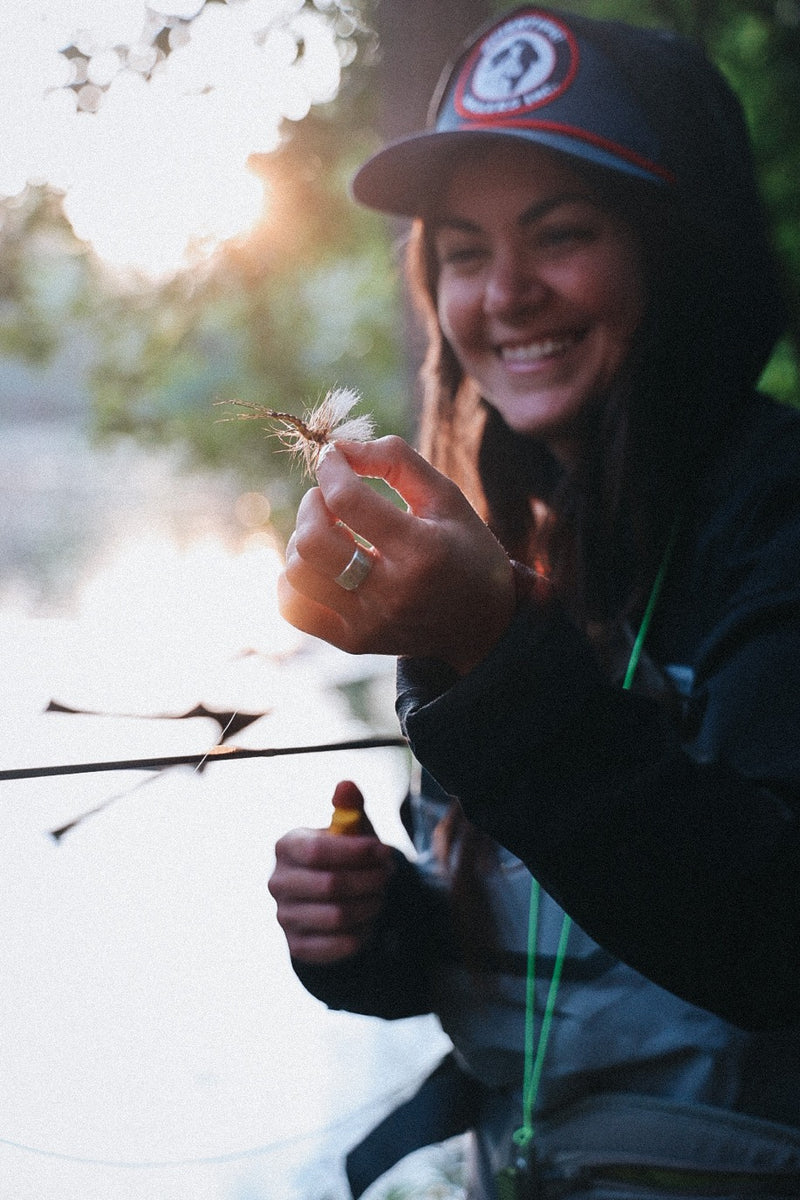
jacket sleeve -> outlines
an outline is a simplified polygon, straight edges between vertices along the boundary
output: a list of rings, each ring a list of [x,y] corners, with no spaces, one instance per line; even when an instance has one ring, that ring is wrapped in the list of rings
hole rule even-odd
[[[468,818],[522,859],[542,885],[598,943],[660,985],[744,1028],[766,1028],[800,1021],[800,617],[797,601],[773,586],[760,594],[751,585],[748,603],[732,604],[728,624],[717,628],[702,652],[699,733],[693,745],[683,744],[678,729],[658,702],[608,684],[581,634],[557,611],[546,615],[524,602],[501,643],[472,674],[458,679],[439,664],[421,660],[400,661],[398,712],[414,753],[444,789],[459,798]]]
[[[308,991],[331,1008],[388,1019],[396,1019],[429,1013],[432,1009],[428,966],[433,952],[427,941],[436,924],[433,912],[434,898],[425,887],[413,865],[396,850],[396,868],[388,889],[385,904],[369,943],[357,954],[338,963],[322,965],[292,961],[295,973]]]

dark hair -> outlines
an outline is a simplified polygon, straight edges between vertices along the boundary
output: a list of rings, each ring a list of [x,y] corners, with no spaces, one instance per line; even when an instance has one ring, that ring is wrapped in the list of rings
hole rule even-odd
[[[588,416],[593,425],[582,460],[566,474],[540,440],[513,432],[464,375],[436,317],[437,265],[430,218],[417,220],[412,230],[407,263],[411,293],[426,323],[429,349],[421,371],[423,389],[420,434],[421,452],[463,488],[512,557],[547,563],[553,582],[566,609],[582,624],[613,621],[638,605],[652,582],[682,494],[723,413],[721,408],[700,420],[701,403],[713,379],[715,395],[730,382],[741,392],[741,379],[723,380],[722,374],[742,375],[726,353],[728,338],[721,333],[717,271],[704,239],[664,190],[599,169],[572,166],[586,176],[595,196],[637,230],[642,243],[648,308],[624,370]],[[531,502],[539,499],[547,505],[547,519],[537,518]]]

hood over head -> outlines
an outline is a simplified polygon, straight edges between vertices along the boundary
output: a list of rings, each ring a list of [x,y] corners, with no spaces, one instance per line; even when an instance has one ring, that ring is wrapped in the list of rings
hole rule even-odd
[[[676,230],[685,229],[688,244],[703,248],[698,276],[726,331],[722,353],[736,357],[735,374],[748,383],[755,382],[783,328],[786,316],[767,236],[741,105],[722,77],[695,45],[669,32],[528,6],[503,14],[473,36],[443,74],[433,100],[426,129],[388,144],[361,167],[352,183],[355,199],[370,207],[403,217],[425,217],[464,149],[496,137],[522,139],[570,157],[573,161],[652,188],[674,210]]]

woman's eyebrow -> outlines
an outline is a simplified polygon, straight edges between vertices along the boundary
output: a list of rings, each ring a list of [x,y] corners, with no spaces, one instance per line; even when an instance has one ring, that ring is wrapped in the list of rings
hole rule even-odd
[[[562,194],[535,202],[521,213],[517,220],[517,224],[523,227],[533,224],[561,206],[576,203],[595,205],[590,196],[580,192]],[[435,232],[447,230],[475,234],[482,232],[480,225],[466,218],[444,214],[437,219],[434,226]]]
[[[473,222],[466,219],[452,216],[442,216],[437,219],[434,225],[434,232],[438,233],[445,230],[468,233],[480,233],[480,226]]]
[[[534,223],[559,207],[575,203],[593,204],[591,198],[584,193],[577,192],[573,193],[565,193],[534,203],[522,213],[518,219],[518,225],[529,225]]]

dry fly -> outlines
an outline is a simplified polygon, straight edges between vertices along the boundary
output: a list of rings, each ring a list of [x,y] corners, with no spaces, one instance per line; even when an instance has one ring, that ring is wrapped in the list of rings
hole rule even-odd
[[[317,407],[306,411],[302,417],[258,404],[240,400],[220,401],[221,404],[232,404],[247,410],[227,419],[254,420],[270,419],[283,427],[273,433],[290,453],[303,459],[306,470],[310,476],[315,473],[325,447],[336,439],[366,441],[372,437],[374,432],[373,420],[369,415],[349,416],[351,410],[361,397],[353,389],[340,388],[329,391]]]

